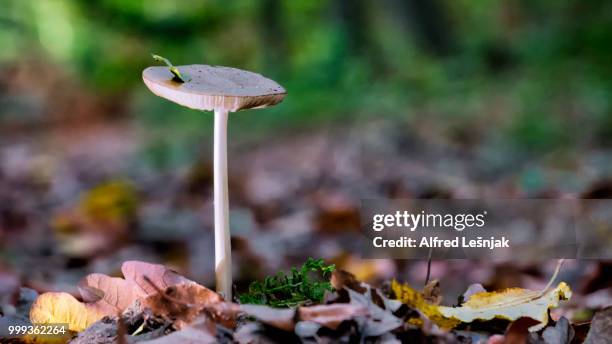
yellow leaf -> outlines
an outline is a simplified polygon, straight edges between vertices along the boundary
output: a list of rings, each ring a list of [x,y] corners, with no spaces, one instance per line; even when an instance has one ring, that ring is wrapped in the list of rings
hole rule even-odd
[[[558,306],[559,301],[571,298],[571,290],[565,282],[561,282],[557,287],[545,293],[518,288],[512,288],[496,292],[482,292],[472,295],[469,300],[460,307],[453,307],[437,306],[426,301],[423,294],[413,289],[408,284],[401,284],[394,280],[392,284],[392,288],[398,300],[419,311],[435,324],[444,329],[450,329],[462,322],[468,323],[477,320],[488,320],[499,318],[513,321],[523,317],[528,317],[541,322],[528,329],[533,332],[545,327],[548,321],[548,309]]]
[[[66,333],[62,335],[53,336],[53,337],[30,334],[19,338],[19,340],[14,343],[26,344],[65,344],[69,342],[74,335],[74,332],[66,331]]]
[[[83,213],[93,220],[105,222],[124,222],[134,217],[137,210],[138,202],[136,192],[131,184],[121,181],[112,181],[100,185],[88,191],[83,197],[81,201],[81,206]]]
[[[407,284],[402,284],[393,279],[392,284],[392,288],[398,300],[406,304],[410,307],[419,311],[435,324],[444,329],[451,329],[458,325],[460,321],[456,319],[444,316],[439,310],[439,306],[430,303],[426,301],[423,293],[419,292],[412,288]]]
[[[103,311],[94,304],[88,304],[80,302],[70,294],[62,292],[49,292],[41,295],[36,299],[31,308],[30,313],[30,319],[33,324],[68,324],[70,330],[78,332],[83,330],[105,315]]]
[[[500,318],[512,321],[522,317],[528,317],[541,322],[529,328],[531,332],[537,331],[546,326],[548,319],[548,310],[558,306],[560,300],[570,299],[571,295],[571,291],[569,287],[565,282],[561,282],[557,287],[545,293],[518,288],[512,288],[497,292],[483,292],[472,295],[469,300],[460,307],[439,307],[439,312],[446,317],[450,317],[461,320],[463,322],[471,322],[475,320],[490,320],[494,318]]]

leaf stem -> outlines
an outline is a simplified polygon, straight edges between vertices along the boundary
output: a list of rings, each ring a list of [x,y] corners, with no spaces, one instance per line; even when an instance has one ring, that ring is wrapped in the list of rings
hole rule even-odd
[[[544,294],[550,288],[557,277],[558,274],[564,262],[564,259],[559,259],[557,263],[557,265],[553,274],[551,278],[546,286],[541,292],[541,294]]]

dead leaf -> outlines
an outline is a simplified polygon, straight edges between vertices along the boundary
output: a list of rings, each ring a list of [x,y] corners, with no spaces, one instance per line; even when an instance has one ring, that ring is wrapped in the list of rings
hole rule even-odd
[[[194,281],[192,281],[180,275],[176,272],[162,265],[138,261],[127,261],[122,264],[121,270],[126,280],[131,282],[141,296],[145,296],[153,294],[157,292],[156,288],[146,281],[145,276],[159,289],[163,290],[170,286]]]
[[[295,328],[295,332],[299,337],[304,338],[314,337],[320,329],[322,327],[320,324],[310,321],[300,321],[296,323]]]
[[[116,315],[124,310],[138,299],[145,299],[143,304],[163,313],[178,319],[194,319],[196,311],[185,313],[171,307],[182,307],[165,303],[160,299],[153,297],[147,301],[147,297],[158,294],[158,290],[168,290],[171,286],[184,285],[182,287],[169,290],[182,305],[195,303],[204,306],[221,301],[220,296],[212,291],[184,277],[162,265],[136,261],[127,261],[121,266],[125,279],[111,277],[101,274],[91,274],[82,279],[79,283],[78,288],[85,303],[80,302],[70,294],[64,293],[45,293],[37,298],[30,312],[30,318],[33,323],[68,323],[71,330],[76,331],[81,331],[96,321],[107,315]]]
[[[358,304],[340,304],[320,305],[305,307],[300,307],[297,309],[278,309],[267,306],[246,304],[240,306],[241,311],[265,324],[287,331],[294,331],[297,322],[304,322],[315,323],[321,326],[335,330],[343,321],[352,319],[359,316],[370,316],[367,308]]]
[[[132,227],[137,215],[138,205],[138,200],[135,189],[130,183],[119,180],[113,180],[102,184],[82,194],[79,203],[73,208],[63,210],[54,215],[51,222],[58,238],[59,249],[62,253],[71,257],[88,258],[110,252],[133,234]]]
[[[550,326],[546,328],[542,334],[542,338],[546,344],[570,344],[574,336],[574,332],[569,322],[565,317],[561,317],[554,326]]]
[[[358,281],[371,281],[375,278],[380,278],[391,277],[395,272],[395,267],[389,260],[375,259],[362,259],[351,255],[345,254],[338,258],[336,266],[343,270],[351,271],[352,273]]]
[[[612,337],[612,306],[605,309],[596,313],[591,322],[591,327],[584,342],[586,344],[604,344],[609,342]]]
[[[228,302],[220,302],[209,305],[205,307],[205,311],[218,323],[223,326],[230,329],[236,329],[236,320],[238,316],[241,312],[239,304]]]
[[[314,219],[314,224],[318,231],[327,233],[334,232],[340,232],[344,233],[354,231],[359,231],[361,221],[358,207],[351,198],[346,195],[323,190],[319,190],[315,195],[314,200],[317,210]]]
[[[338,270],[333,271],[330,281],[332,285],[336,290],[340,290],[345,287],[355,290],[363,294],[367,289],[364,287],[363,282],[358,281],[354,275],[348,271],[342,270],[336,269]]]
[[[287,331],[293,331],[295,324],[294,319],[296,311],[295,309],[279,309],[261,305],[244,304],[240,306],[241,311],[265,324]]]
[[[221,302],[222,299],[220,295],[194,282],[190,282],[168,287],[161,293],[156,293],[149,296],[142,300],[142,306],[150,309],[154,314],[167,317],[183,324],[192,322],[200,313],[204,307]],[[180,324],[178,328],[183,327]]]
[[[502,335],[494,335],[488,338],[490,339],[487,340],[487,344],[509,344],[506,340],[506,338]]]
[[[579,323],[572,323],[572,328],[574,331],[574,337],[573,342],[576,343],[584,343],[591,326],[591,322],[583,322]]]
[[[475,283],[470,285],[462,295],[463,298],[463,302],[466,302],[473,295],[477,293],[484,292],[486,292],[486,289],[479,283]]]
[[[281,331],[269,331],[262,323],[254,322],[246,322],[248,323],[241,324],[233,335],[234,342],[241,344],[251,344],[258,343],[262,344],[283,343],[298,343],[300,342],[299,338],[293,332]]]
[[[108,182],[100,185],[88,191],[82,198],[80,206],[84,214],[95,220],[107,223],[124,223],[135,216],[138,204],[138,200],[133,186],[126,182],[117,180]]]
[[[423,289],[423,293],[425,300],[429,303],[433,304],[438,305],[441,303],[442,299],[439,280],[435,279],[428,282]]]
[[[460,321],[456,319],[444,316],[440,311],[438,306],[427,302],[424,295],[412,288],[407,284],[402,284],[393,279],[391,286],[396,298],[410,307],[417,310],[434,323],[444,329],[451,329],[458,325]],[[420,319],[415,319],[418,321],[414,324],[418,325],[421,323]]]
[[[538,324],[538,321],[528,317],[524,317],[516,320],[510,323],[505,333],[505,344],[523,344],[528,342],[529,334],[530,334],[528,330],[531,327]]]
[[[378,293],[368,286],[368,288],[365,294],[361,294],[355,291],[348,289],[350,297],[350,303],[367,308],[367,316],[360,320],[361,331],[365,337],[374,336],[379,336],[396,328],[402,325],[402,321],[391,313],[391,311],[382,308],[373,301],[372,293]]]
[[[106,315],[105,309],[94,303],[82,303],[75,298],[70,294],[62,292],[47,292],[38,297],[32,306],[30,313],[30,319],[32,323],[37,324],[62,323],[67,323],[70,330],[78,332],[83,330]]]
[[[460,307],[439,307],[438,311],[444,318],[456,319],[467,323],[477,320],[490,320],[496,318],[515,320],[521,317],[528,317],[539,321],[539,324],[528,328],[532,332],[537,331],[545,327],[548,321],[548,309],[558,306],[560,300],[570,299],[571,295],[571,291],[567,283],[561,282],[557,287],[543,294],[541,291],[534,291],[518,288],[512,288],[497,292],[483,292],[472,295],[469,300]]]
[[[204,316],[197,319],[190,325],[178,331],[173,332],[168,335],[151,340],[141,341],[140,344],[213,344],[218,343],[216,336],[216,328],[214,323]]]
[[[77,286],[80,294],[85,302],[93,303],[97,303],[104,312],[109,315],[118,313],[130,306],[137,297],[136,293],[130,282],[120,278],[111,277],[103,274],[94,273],[88,275],[79,282]]]
[[[298,316],[300,320],[305,321],[312,322],[335,330],[343,321],[351,319],[357,316],[363,316],[368,315],[368,311],[365,307],[352,304],[342,304],[319,305],[306,307],[300,307],[298,310]]]

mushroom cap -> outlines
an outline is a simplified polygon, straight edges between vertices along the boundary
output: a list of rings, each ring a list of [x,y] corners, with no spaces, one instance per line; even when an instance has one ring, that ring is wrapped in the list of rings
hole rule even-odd
[[[149,67],[144,70],[142,76],[147,87],[156,95],[176,103],[193,109],[210,111],[219,110],[225,110],[232,112],[247,109],[262,108],[275,105],[282,101],[286,94],[285,89],[274,81],[256,73],[230,67],[203,65],[176,66],[183,75],[187,75],[190,79],[184,83],[173,81],[173,74],[164,66]]]

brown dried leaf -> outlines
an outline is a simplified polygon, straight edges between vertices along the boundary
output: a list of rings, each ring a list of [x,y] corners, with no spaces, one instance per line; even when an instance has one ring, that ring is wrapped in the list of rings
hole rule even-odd
[[[127,261],[122,264],[121,270],[126,280],[132,283],[140,296],[145,296],[153,294],[158,291],[145,278],[145,276],[159,289],[163,290],[170,286],[176,285],[192,281],[180,275],[176,272],[162,265],[138,261]]]
[[[430,281],[425,285],[425,286],[423,290],[423,294],[426,301],[431,304],[438,305],[442,302],[442,298],[439,280],[435,279]]]
[[[296,311],[295,309],[279,309],[261,305],[244,304],[240,306],[241,311],[265,324],[287,331],[293,331],[295,324],[294,320]]]
[[[95,273],[85,276],[78,284],[78,290],[85,302],[96,303],[108,314],[117,314],[132,304],[137,297],[136,293],[130,282],[120,278],[111,277],[103,274]]]
[[[152,340],[138,342],[142,344],[211,344],[218,343],[216,336],[216,329],[215,324],[205,317],[201,317],[197,319],[190,325],[180,330]]]
[[[340,290],[345,287],[356,291],[360,293],[365,293],[367,289],[362,282],[358,281],[356,277],[351,273],[347,271],[343,270],[336,270],[332,272],[331,280],[330,281],[332,285],[336,290]]]
[[[203,308],[222,301],[220,295],[194,282],[190,282],[181,284],[170,286],[161,293],[156,293],[149,296],[142,300],[143,307],[149,308],[154,314],[167,317],[176,321],[180,324],[192,322],[201,312]]]
[[[509,324],[505,334],[505,344],[519,344],[528,343],[529,333],[528,329],[533,326],[538,324],[537,320],[527,317],[523,317],[516,320]]]
[[[351,319],[358,316],[365,316],[369,315],[368,309],[362,305],[352,304],[336,304],[301,307],[297,309],[278,309],[267,306],[246,304],[240,306],[241,311],[263,323],[290,332],[295,330],[296,323],[300,321],[314,323],[335,330],[343,321]]]
[[[101,274],[90,274],[80,281],[78,287],[85,303],[80,302],[71,295],[64,293],[45,293],[36,300],[30,312],[30,319],[35,323],[68,323],[71,330],[81,331],[96,321],[107,315],[115,315],[123,311],[135,301],[153,295],[146,305],[153,308],[161,314],[178,319],[193,319],[203,307],[212,303],[221,301],[221,297],[212,291],[192,281],[161,265],[135,261],[128,261],[121,266],[125,279],[111,277]],[[157,295],[158,290],[168,290],[175,297],[174,301],[178,301],[177,306],[160,300],[164,297]],[[200,306],[191,311],[181,309],[187,304],[196,304]],[[182,287],[168,288],[180,285]]]
[[[206,306],[204,310],[209,315],[218,323],[224,327],[232,329],[236,328],[236,320],[241,312],[241,309],[239,304],[228,302],[219,302]]]
[[[487,344],[508,344],[510,343],[506,342],[506,338],[502,335],[494,335],[488,338],[490,339],[487,340]],[[522,343],[524,343],[523,341]]]
[[[353,304],[331,304],[329,305],[321,305],[306,307],[300,307],[298,310],[298,316],[300,321],[310,321],[335,330],[343,321],[351,319],[357,316],[363,316],[368,315],[368,309],[362,306]]]

